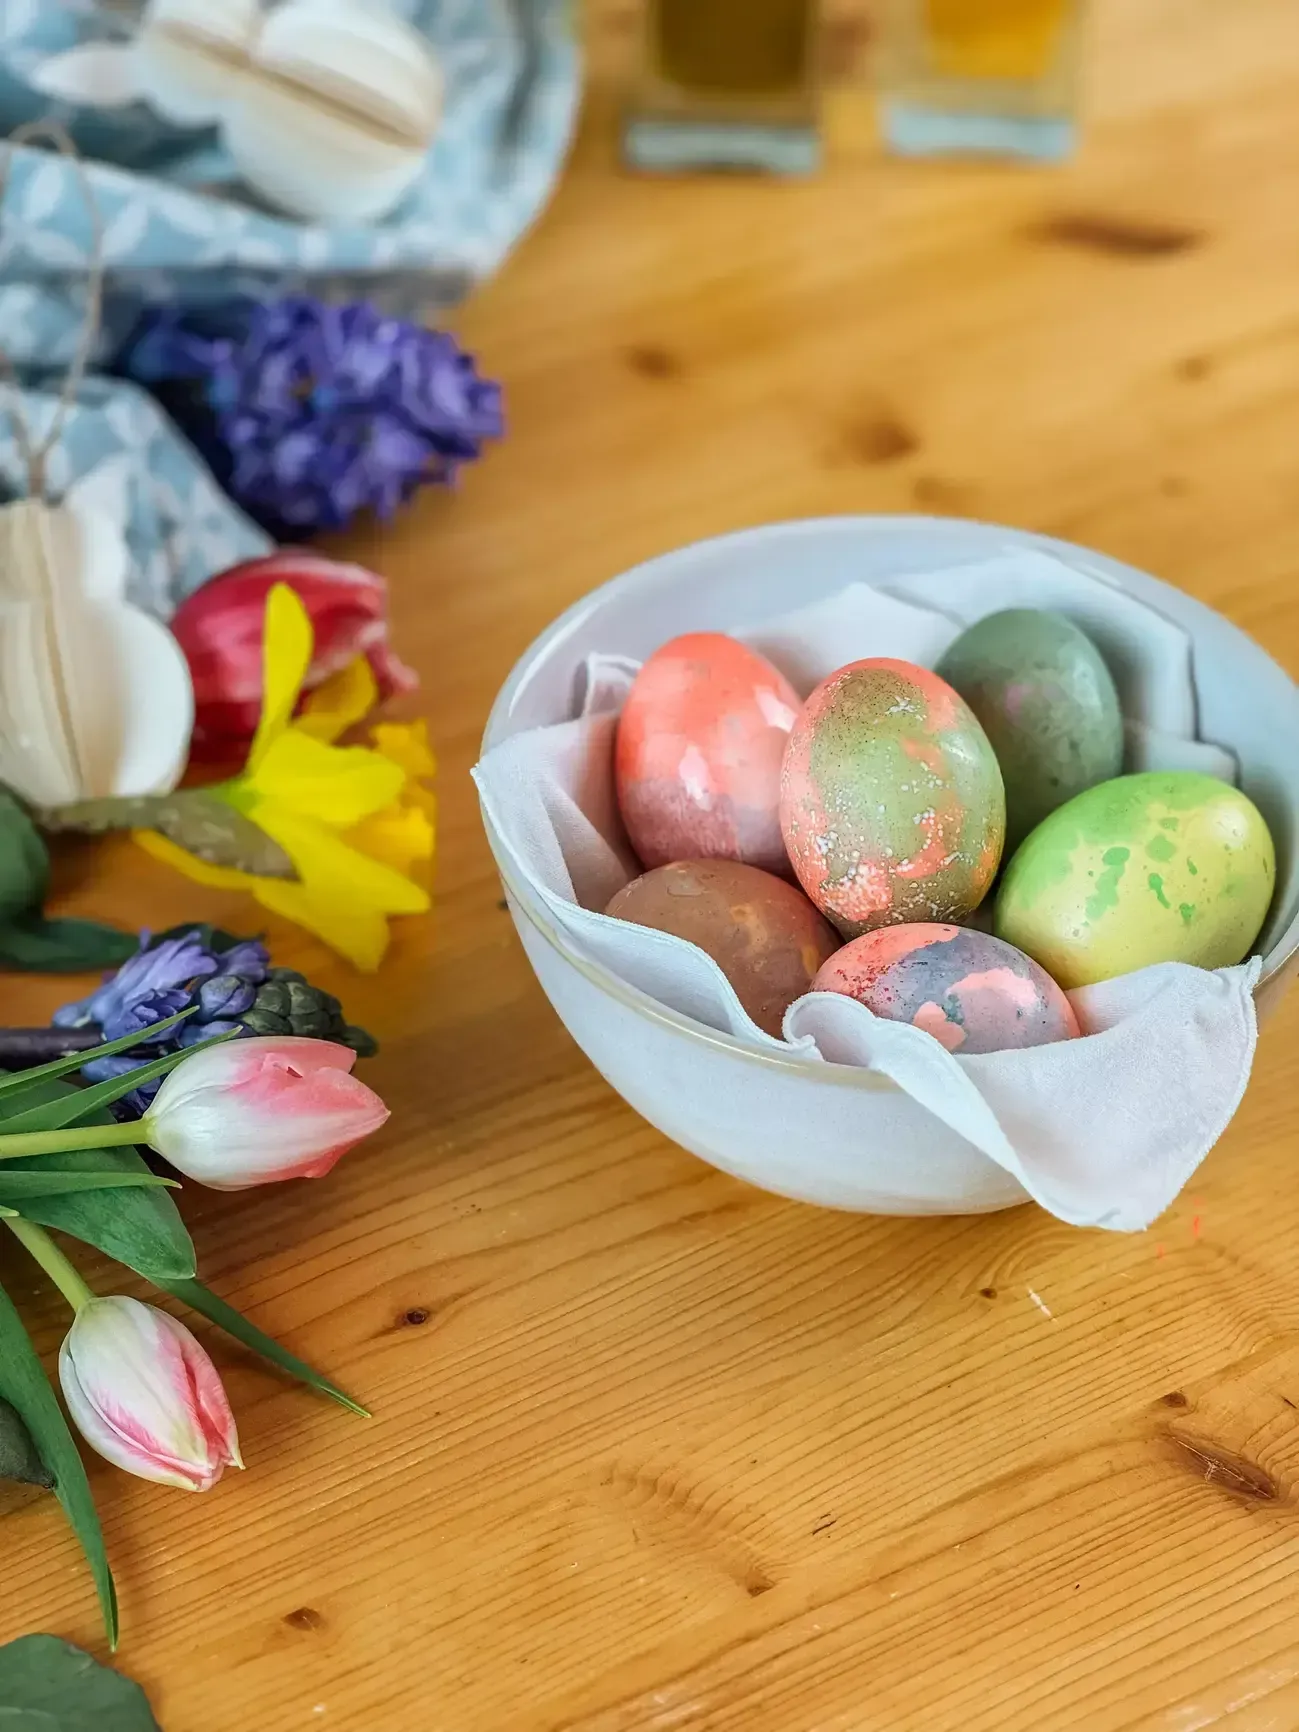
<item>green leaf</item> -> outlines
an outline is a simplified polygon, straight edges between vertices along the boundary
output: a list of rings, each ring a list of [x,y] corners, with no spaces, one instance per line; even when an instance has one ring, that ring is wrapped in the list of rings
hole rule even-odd
[[[118,967],[138,949],[138,935],[96,922],[71,918],[47,919],[33,912],[0,924],[0,966],[24,972],[75,973]]]
[[[48,889],[49,875],[48,852],[42,838],[24,807],[7,788],[0,787],[0,925],[7,925],[31,912],[39,913]]]
[[[110,1056],[156,1042],[159,1037],[193,1014],[195,1007],[190,1007],[169,1018],[111,1042],[106,1042],[48,1062],[39,1066],[0,1075],[0,1094],[13,1094],[39,1082],[79,1071],[88,1061]],[[13,1113],[16,1109],[11,1101],[6,1110]]]
[[[90,1171],[80,1172],[66,1169],[39,1171],[12,1163],[0,1164],[0,1201],[25,1200],[29,1198],[121,1188],[180,1188],[177,1182],[145,1170],[141,1172]]]
[[[116,1671],[98,1665],[90,1655],[55,1636],[40,1634],[23,1637],[0,1648],[0,1727],[6,1732],[162,1732],[139,1685]]]
[[[20,1318],[6,1292],[0,1286],[0,1396],[18,1412],[54,1482],[54,1490],[82,1546],[93,1573],[110,1644],[116,1647],[118,1628],[116,1594],[105,1551],[101,1528],[84,1466],[65,1419]],[[0,1687],[0,1704],[8,1701]],[[0,1686],[5,1675],[0,1667]]]
[[[6,1401],[0,1400],[0,1479],[35,1485],[47,1489],[52,1489],[54,1483],[53,1476],[43,1464],[30,1433],[16,1409]]]
[[[49,859],[45,843],[24,807],[8,789],[0,788],[0,967],[53,972],[75,972],[118,965],[136,951],[138,937],[95,922],[73,919],[45,920],[42,911],[49,881]]]
[[[164,1076],[194,1054],[237,1037],[239,1030],[235,1029],[141,1065],[122,1075],[88,1087],[69,1089],[64,1096],[15,1112],[14,1105],[22,1106],[22,1101],[0,1102],[7,1107],[3,1128],[4,1134],[61,1129],[85,1121],[94,1122],[103,1109],[147,1082]],[[105,1049],[96,1048],[79,1055],[82,1063],[102,1055]]]
[[[28,1198],[15,1203],[22,1217],[45,1227],[62,1231],[92,1246],[150,1280],[191,1278],[197,1268],[194,1247],[171,1194],[165,1187],[131,1187]],[[33,1170],[46,1161],[62,1170],[146,1174],[150,1171],[136,1150],[125,1146],[30,1158],[23,1165]]]
[[[161,1280],[151,1277],[153,1284],[189,1306],[241,1343],[297,1379],[362,1417],[370,1418],[369,1412],[335,1385],[287,1350],[244,1317],[239,1311],[220,1298],[197,1279]]]
[[[162,1187],[136,1187],[23,1199],[19,1206],[23,1218],[73,1235],[151,1280],[186,1279],[196,1274],[195,1250],[169,1190]],[[150,1170],[136,1150],[128,1145],[24,1158],[20,1171],[149,1174]],[[82,1093],[58,1078],[35,1084],[35,1090],[51,1099],[66,1093]],[[9,1128],[4,1120],[10,1098],[0,1093],[0,1129]],[[93,1122],[111,1123],[108,1113],[93,1114]]]

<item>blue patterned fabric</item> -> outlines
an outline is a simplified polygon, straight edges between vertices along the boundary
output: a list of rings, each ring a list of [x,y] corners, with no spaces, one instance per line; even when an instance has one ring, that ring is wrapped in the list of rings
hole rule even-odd
[[[328,227],[286,219],[250,202],[214,133],[175,129],[142,104],[116,109],[76,108],[41,95],[33,83],[45,61],[87,41],[122,39],[111,12],[82,0],[0,0],[0,134],[42,116],[60,121],[78,147],[104,232],[105,316],[96,359],[103,364],[118,348],[144,305],[179,300],[192,304],[247,293],[263,299],[298,290],[333,299],[369,298],[391,311],[413,316],[453,302],[494,271],[539,212],[563,162],[576,108],[578,65],[567,0],[391,0],[397,10],[427,35],[447,77],[445,113],[420,180],[391,216],[376,226]],[[49,471],[50,491],[63,491],[106,461],[128,513],[127,531],[136,570],[134,600],[164,616],[214,572],[265,549],[266,538],[224,498],[193,451],[145,393],[103,375],[86,380]],[[54,400],[47,382],[69,360],[81,329],[92,226],[79,169],[50,152],[21,147],[13,152],[0,224],[0,344],[19,371],[29,420],[38,431]],[[17,451],[0,432],[0,488],[23,491]]]

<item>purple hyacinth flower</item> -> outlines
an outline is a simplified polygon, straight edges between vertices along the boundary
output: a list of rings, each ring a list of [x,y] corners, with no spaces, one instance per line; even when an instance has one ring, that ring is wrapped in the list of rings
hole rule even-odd
[[[159,308],[147,314],[118,363],[122,371],[153,389],[203,451],[223,484],[247,511],[280,539],[301,539],[322,530],[339,529],[364,509],[387,519],[424,484],[454,484],[459,466],[478,458],[485,441],[503,434],[500,386],[478,375],[474,363],[449,334],[385,315],[367,301],[334,306],[301,294],[265,304],[242,300],[207,309]]]
[[[241,1030],[239,1018],[252,1007],[258,988],[269,975],[269,952],[259,940],[239,940],[222,952],[209,949],[197,929],[152,942],[148,931],[141,934],[140,949],[87,998],[59,1009],[51,1019],[56,1027],[78,1027],[97,1022],[106,1041],[122,1038],[191,1008],[193,1015],[152,1042],[148,1057],[122,1054],[87,1060],[80,1073],[91,1082],[123,1076],[158,1054],[182,1049],[219,1034]],[[128,1117],[144,1112],[161,1083],[156,1079],[131,1092],[113,1109]]]
[[[202,1023],[192,1021],[182,1026],[178,1031],[178,1039],[177,1043],[180,1048],[189,1048],[219,1036],[241,1032],[243,1026],[236,1020],[217,1019],[210,1022]]]
[[[115,1040],[180,1012],[191,1003],[191,984],[217,972],[218,961],[192,934],[168,939],[150,948],[148,932],[141,935],[141,948],[116,971],[105,975],[102,985],[85,999],[62,1007],[51,1018],[56,1027],[79,1027],[91,1022],[100,1024],[105,1040]]]
[[[217,1036],[288,1035],[344,1042],[364,1057],[377,1048],[365,1030],[345,1022],[338,1000],[289,968],[272,969],[266,945],[255,939],[235,939],[208,926],[179,927],[154,942],[147,931],[141,935],[140,950],[88,997],[57,1012],[53,1022],[60,1028],[100,1026],[104,1036],[131,1035],[182,1010],[190,1012],[185,1020],[149,1039],[148,1047],[100,1058],[87,1051],[80,1074],[90,1082],[123,1077],[161,1054],[185,1051]],[[161,1084],[157,1078],[139,1085],[109,1109],[120,1119],[128,1120],[145,1112]]]
[[[147,1063],[148,1059],[117,1055],[91,1060],[82,1066],[80,1074],[87,1081],[93,1083],[105,1081],[123,1076]],[[146,1111],[160,1085],[160,1078],[150,1082],[120,1098],[108,1109],[119,1121],[137,1117]]]
[[[198,991],[199,1009],[195,1020],[201,1027],[216,1020],[237,1018],[251,1008],[256,996],[255,984],[232,973],[223,973],[203,982]]]
[[[220,955],[219,960],[222,974],[235,976],[254,987],[260,986],[267,979],[270,963],[269,953],[262,941],[251,939],[238,941]]]

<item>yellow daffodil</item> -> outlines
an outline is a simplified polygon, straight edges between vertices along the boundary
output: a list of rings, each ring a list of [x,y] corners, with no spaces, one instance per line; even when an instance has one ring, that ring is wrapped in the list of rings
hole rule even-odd
[[[371,745],[340,747],[334,742],[373,708],[377,688],[363,656],[319,687],[296,719],[294,713],[311,658],[313,633],[307,612],[292,588],[279,584],[268,595],[264,641],[264,700],[259,724],[243,773],[210,791],[260,827],[291,859],[297,879],[271,878],[205,862],[155,831],[136,832],[136,840],[151,854],[209,887],[247,889],[262,906],[308,929],[365,971],[377,968],[387,947],[389,915],[423,913],[431,906],[425,875],[434,850],[434,800],[421,781],[435,771],[424,724],[380,724],[371,731]]]

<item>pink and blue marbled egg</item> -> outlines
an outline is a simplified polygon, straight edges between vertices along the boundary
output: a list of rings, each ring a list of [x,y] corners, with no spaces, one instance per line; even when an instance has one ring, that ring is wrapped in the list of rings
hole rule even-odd
[[[848,943],[824,964],[813,981],[812,991],[836,992],[856,999],[881,1018],[909,1023],[936,1038],[948,1051],[969,1055],[1036,1046],[1076,1037],[1081,1033],[1072,1007],[1064,992],[1040,966],[1010,944],[989,935],[950,924],[916,923],[874,930]]]

